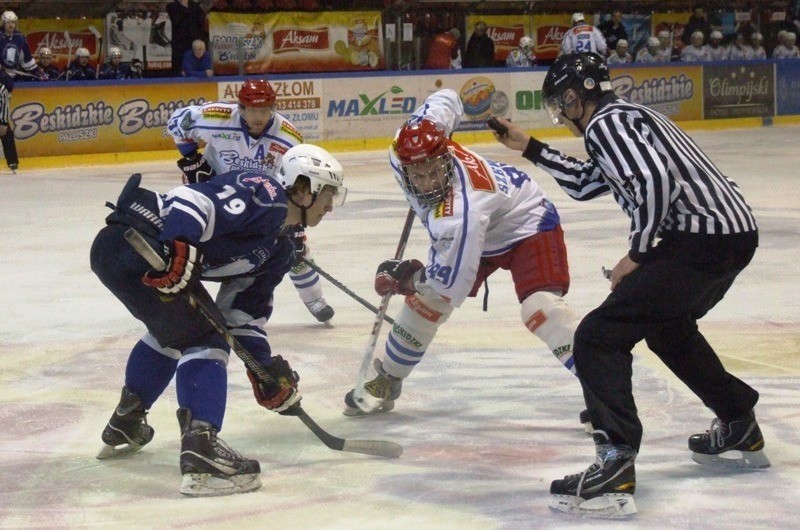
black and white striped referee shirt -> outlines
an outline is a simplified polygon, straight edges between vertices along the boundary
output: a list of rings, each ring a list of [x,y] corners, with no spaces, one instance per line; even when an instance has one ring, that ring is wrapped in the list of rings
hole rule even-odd
[[[0,125],[8,125],[10,121],[10,95],[5,85],[0,81]]]
[[[564,191],[576,200],[589,200],[610,192],[631,219],[630,258],[640,263],[654,244],[654,239],[670,232],[683,232],[697,234],[731,234],[757,231],[755,218],[735,182],[721,173],[689,136],[665,116],[644,106],[626,102],[609,93],[601,99],[584,133],[585,146],[591,158],[587,161],[571,158],[532,138],[522,155],[553,176]]]

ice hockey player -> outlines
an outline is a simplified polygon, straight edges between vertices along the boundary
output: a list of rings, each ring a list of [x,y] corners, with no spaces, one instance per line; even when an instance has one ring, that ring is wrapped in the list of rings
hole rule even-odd
[[[184,175],[184,182],[201,182],[233,169],[253,171],[272,176],[280,165],[284,153],[293,146],[302,142],[302,135],[289,120],[274,110],[276,95],[271,85],[264,79],[251,79],[245,81],[239,91],[237,103],[214,102],[177,109],[168,121],[168,131],[172,135],[183,158],[177,162]],[[324,298],[319,273],[300,260],[289,275],[301,299],[315,318],[321,322],[328,322],[334,315],[334,311]],[[312,254],[305,237],[304,228],[310,225],[304,216],[296,225],[285,228],[295,234],[294,241],[306,241],[304,258],[312,260]],[[202,153],[198,150],[198,142],[205,142],[205,147]]]
[[[251,491],[260,487],[260,464],[239,454],[218,437],[226,407],[228,347],[224,339],[188,301],[187,292],[206,301],[275,381],[268,384],[248,371],[257,403],[274,412],[284,412],[302,399],[297,387],[298,376],[285,359],[272,353],[264,327],[273,310],[273,291],[294,261],[295,245],[282,233],[283,226],[299,223],[303,212],[317,221],[345,201],[342,166],[325,149],[302,143],[288,150],[274,179],[259,172],[235,170],[220,174],[210,181],[181,186],[163,195],[139,187],[141,175],[132,176],[91,247],[90,266],[104,284],[148,330],[135,345],[128,358],[121,398],[101,436],[104,446],[97,458],[104,459],[124,456],[137,451],[152,440],[155,431],[147,424],[146,415],[173,377],[176,382],[181,440],[180,467],[183,478],[180,492],[190,496],[213,496]],[[168,264],[165,271],[154,270],[126,241],[123,234],[130,227],[136,228]],[[198,280],[221,282],[216,305]]]
[[[579,318],[561,297],[567,293],[570,282],[566,250],[558,213],[541,188],[527,175],[515,167],[488,160],[448,138],[457,127],[465,112],[456,91],[445,89],[430,95],[399,130],[390,148],[390,164],[407,200],[429,232],[431,244],[426,265],[415,259],[383,261],[376,270],[375,289],[380,294],[400,294],[405,296],[405,302],[390,332],[380,359],[374,359],[376,374],[359,393],[352,389],[345,397],[345,415],[354,416],[390,411],[400,394],[403,381],[421,361],[439,328],[468,296],[475,296],[486,279],[498,269],[510,270],[521,307],[521,321],[573,374],[572,349],[573,334]]]
[[[76,58],[71,62],[65,74],[65,81],[79,81],[96,80],[97,76],[97,71],[89,63],[91,55],[88,49],[84,47],[81,47],[76,50],[75,55]]]
[[[36,63],[24,34],[17,29],[18,17],[13,11],[4,11],[0,17],[2,24],[2,33],[0,33],[0,49],[2,53],[0,57],[0,66],[12,79],[22,74],[45,81],[46,75]]]
[[[140,66],[141,62],[133,63],[122,62],[122,52],[120,48],[113,46],[108,49],[108,61],[102,65],[98,74],[98,79],[140,79],[142,75]]]

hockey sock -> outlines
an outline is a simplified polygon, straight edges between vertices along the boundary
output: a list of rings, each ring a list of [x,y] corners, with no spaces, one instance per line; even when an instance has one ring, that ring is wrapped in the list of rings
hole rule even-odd
[[[580,320],[578,316],[566,303],[562,297],[550,292],[540,291],[532,294],[523,301],[521,307],[521,317],[527,328],[545,343],[558,360],[572,373],[576,374],[572,350],[575,330]]]
[[[193,419],[208,422],[218,430],[221,430],[226,406],[227,384],[227,371],[225,362],[215,357],[214,352],[225,353],[220,350],[213,350],[205,349],[184,356],[179,363],[176,376],[176,382],[178,403],[181,408],[188,408],[192,413]]]
[[[129,356],[126,368],[125,383],[129,390],[141,397],[143,409],[150,409],[154,403],[167,386],[175,373],[180,351],[170,348],[162,348],[152,335],[148,333],[134,346]]]
[[[289,276],[301,299],[305,303],[309,303],[314,301],[323,296],[322,287],[319,274],[305,263],[301,263],[289,272]]]

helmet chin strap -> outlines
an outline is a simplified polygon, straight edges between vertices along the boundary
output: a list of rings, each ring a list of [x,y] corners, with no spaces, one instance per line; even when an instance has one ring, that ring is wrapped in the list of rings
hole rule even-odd
[[[312,194],[312,201],[310,205],[306,207],[301,205],[294,201],[294,200],[290,195],[288,198],[289,202],[290,202],[300,210],[301,216],[301,224],[305,229],[307,226],[307,209],[313,206],[317,199],[317,194]]]
[[[581,124],[586,112],[586,105],[582,103],[582,114],[577,118],[569,118],[562,112],[565,118],[566,118],[571,122],[582,135],[585,131],[585,129]],[[569,106],[574,107],[580,99],[576,96],[573,96],[573,99],[569,101]]]

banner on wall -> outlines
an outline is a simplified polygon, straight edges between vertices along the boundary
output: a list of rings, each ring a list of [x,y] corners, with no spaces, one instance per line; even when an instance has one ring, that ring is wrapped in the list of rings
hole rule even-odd
[[[571,16],[566,14],[555,15],[545,14],[532,16],[535,35],[535,54],[539,60],[554,60],[558,55],[565,32],[571,27]],[[590,15],[584,15],[588,18]]]
[[[76,50],[82,46],[90,52],[90,63],[96,65],[100,60],[100,41],[103,19],[31,19],[21,21],[21,29],[25,34],[30,49],[35,58],[41,48],[48,47],[53,53],[53,64],[61,70],[65,70],[68,66],[69,61],[74,60]]]
[[[174,110],[189,105],[200,104],[216,97],[216,83],[193,83],[189,86],[174,84],[121,84],[112,88],[64,84],[55,88],[51,83],[41,88],[29,84],[14,91],[14,107],[11,117],[15,125],[15,135],[21,156],[42,156],[145,151],[175,148],[166,128],[167,121]]]
[[[685,46],[682,40],[683,31],[692,13],[688,12],[677,12],[673,13],[653,13],[651,19],[651,29],[652,35],[657,36],[659,32],[666,30],[670,32],[672,44],[673,48],[677,48],[678,52]]]
[[[380,70],[384,69],[381,16],[380,12],[366,11],[348,12],[279,12],[266,14],[210,13],[209,17],[211,46],[214,64],[214,70],[217,75],[237,75],[241,60],[245,74],[260,73],[295,72],[299,70],[310,72],[370,70]]]
[[[699,66],[675,66],[664,65],[657,67],[627,68],[610,68],[612,85],[616,95],[627,101],[644,105],[670,117],[675,121],[698,120],[703,119],[703,68]]]
[[[144,10],[142,11],[130,11],[123,13],[113,12],[108,14],[106,18],[106,49],[114,45],[122,51],[122,61],[129,62],[135,58],[141,60],[147,70],[171,70],[171,44],[172,28],[167,12],[152,12]]]
[[[796,61],[787,61],[781,60],[775,62],[776,76],[776,103],[777,107],[776,111],[778,115],[800,115],[800,78],[800,62]]]
[[[275,109],[292,123],[302,135],[304,142],[311,142],[323,140],[322,97],[322,79],[314,79],[298,78],[289,80],[270,79],[270,83],[276,94],[276,100]],[[218,101],[236,102],[238,98],[238,93],[243,81],[218,82]]]
[[[494,60],[498,63],[504,64],[509,53],[519,46],[520,39],[525,36],[531,36],[531,22],[530,17],[505,15],[484,15],[480,16],[467,16],[466,21],[467,36],[471,36],[477,23],[484,22],[487,26],[487,35],[493,40],[495,53]]]
[[[748,64],[733,67],[723,66],[703,66],[703,84],[704,116],[707,119],[774,116],[775,108],[774,66],[769,63]]]

